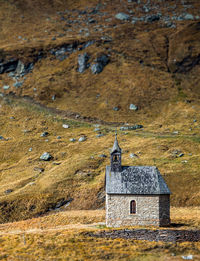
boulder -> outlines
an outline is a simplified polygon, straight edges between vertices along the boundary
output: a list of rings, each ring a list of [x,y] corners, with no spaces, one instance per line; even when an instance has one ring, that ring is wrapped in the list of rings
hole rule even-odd
[[[121,13],[116,14],[115,17],[116,19],[124,21],[128,21],[130,18],[131,17],[127,14],[121,12]]]
[[[78,72],[83,73],[89,66],[87,63],[89,59],[89,55],[86,53],[83,54],[78,56]]]
[[[135,124],[137,125],[130,126],[126,126],[120,127],[120,130],[124,131],[129,130],[134,130],[143,128],[143,125],[141,125]]]
[[[105,54],[101,54],[103,55],[98,56],[96,60],[95,61],[96,63],[92,65],[91,70],[93,74],[97,74],[102,72],[104,68],[109,62],[109,57]]]
[[[93,64],[91,67],[91,70],[93,74],[98,74],[102,72],[103,71],[103,67],[102,64],[98,63],[95,63],[97,64]]]
[[[44,132],[40,135],[42,137],[46,137],[50,134],[48,132]]]
[[[52,158],[52,156],[47,152],[43,153],[40,157],[40,160],[46,161],[50,161]]]
[[[83,137],[80,137],[78,141],[81,142],[82,142],[86,141],[86,137],[85,136],[81,136]]]
[[[132,110],[137,111],[138,109],[139,108],[135,105],[134,104],[130,104],[129,109]]]
[[[70,128],[70,126],[66,124],[63,124],[62,127],[66,129]]]

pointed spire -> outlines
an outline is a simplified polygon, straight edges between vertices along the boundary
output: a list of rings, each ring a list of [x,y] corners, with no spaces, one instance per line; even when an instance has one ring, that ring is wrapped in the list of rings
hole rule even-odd
[[[115,135],[115,140],[113,146],[113,148],[111,150],[111,154],[114,152],[120,152],[121,154],[121,148],[119,146],[117,138],[117,129]]]

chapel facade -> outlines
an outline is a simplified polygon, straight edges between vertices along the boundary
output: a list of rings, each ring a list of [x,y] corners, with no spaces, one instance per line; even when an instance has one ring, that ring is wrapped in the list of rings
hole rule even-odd
[[[162,176],[157,168],[153,166],[122,166],[121,161],[121,149],[118,144],[117,135],[116,135],[113,147],[111,151],[111,156],[110,166],[106,166],[106,223],[107,227],[134,226],[142,225],[143,226],[147,225],[160,226],[168,226],[170,223],[170,191]]]

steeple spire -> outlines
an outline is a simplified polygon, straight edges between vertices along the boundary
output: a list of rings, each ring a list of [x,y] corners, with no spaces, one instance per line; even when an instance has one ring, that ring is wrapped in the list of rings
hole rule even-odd
[[[120,152],[121,154],[121,148],[119,146],[117,138],[117,130],[115,134],[115,139],[112,150],[111,149],[111,154],[114,152]]]
[[[122,171],[121,162],[121,148],[119,146],[117,138],[117,131],[115,134],[115,140],[113,146],[113,148],[111,150],[111,171],[115,172],[119,172]]]

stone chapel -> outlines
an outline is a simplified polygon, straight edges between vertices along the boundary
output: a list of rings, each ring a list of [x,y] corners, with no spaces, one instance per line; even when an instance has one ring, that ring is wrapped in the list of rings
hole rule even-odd
[[[106,166],[106,225],[109,227],[132,226],[142,225],[167,226],[170,224],[170,191],[159,171],[155,166],[121,166],[121,149],[119,146],[116,133],[116,135],[113,147],[111,151],[111,159],[110,166]]]

